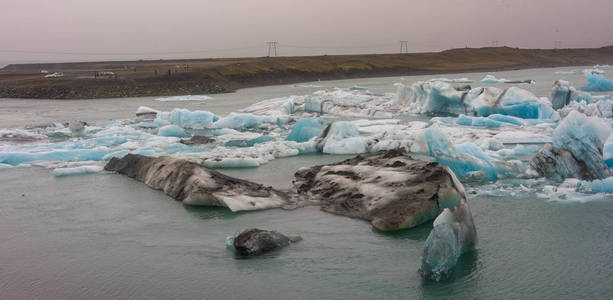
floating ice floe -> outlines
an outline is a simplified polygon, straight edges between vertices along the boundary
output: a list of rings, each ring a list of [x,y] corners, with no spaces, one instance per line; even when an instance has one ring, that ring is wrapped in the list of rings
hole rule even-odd
[[[488,74],[480,81],[483,83],[505,83],[510,81],[510,80],[502,78],[498,78],[493,75],[489,74]]]
[[[210,112],[206,111],[190,111],[186,109],[174,109],[170,112],[162,112],[157,115],[155,122],[161,126],[171,124],[179,126],[183,128],[199,129],[203,129],[208,128],[213,124],[211,123],[218,121],[219,117]]]
[[[203,101],[212,99],[212,97],[204,95],[182,95],[180,96],[176,96],[166,97],[156,98],[157,101],[167,102],[184,101]]]
[[[97,173],[98,173],[104,170],[102,165],[88,165],[84,166],[70,167],[57,168],[52,171],[52,174],[57,177],[75,175],[79,175]]]
[[[471,83],[474,81],[469,79],[464,77],[464,78],[451,79],[449,78],[434,78],[427,81],[438,81],[452,83]]]

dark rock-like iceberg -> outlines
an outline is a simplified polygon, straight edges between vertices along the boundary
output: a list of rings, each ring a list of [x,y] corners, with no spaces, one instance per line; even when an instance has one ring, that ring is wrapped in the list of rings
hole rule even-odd
[[[244,256],[256,256],[277,249],[282,248],[294,242],[300,241],[301,237],[288,237],[276,231],[271,231],[254,228],[245,230],[234,236],[228,237],[228,241],[239,255]]]
[[[114,158],[105,166],[105,170],[117,172],[143,182],[152,188],[162,190],[173,198],[189,205],[224,206],[233,211],[254,210],[281,207],[287,204],[289,197],[286,193],[252,182],[231,177],[189,161],[170,157],[150,157],[133,154],[129,154],[121,158]]]
[[[416,160],[408,156],[401,150],[388,150],[356,157],[334,164],[303,168],[296,172],[294,184],[299,194],[311,199],[320,201],[321,209],[327,212],[369,220],[378,230],[394,230],[414,227],[435,218],[446,208],[452,208],[460,204],[465,197],[464,189],[451,170],[447,167],[438,163]]]

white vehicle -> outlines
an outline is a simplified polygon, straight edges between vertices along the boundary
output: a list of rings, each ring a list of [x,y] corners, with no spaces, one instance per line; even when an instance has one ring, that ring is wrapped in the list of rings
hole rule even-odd
[[[53,78],[62,77],[65,75],[61,72],[54,72],[54,73],[43,76],[46,78]]]

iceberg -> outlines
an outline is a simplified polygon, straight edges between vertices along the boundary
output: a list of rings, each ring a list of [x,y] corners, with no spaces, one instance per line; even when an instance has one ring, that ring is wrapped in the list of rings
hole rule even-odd
[[[161,127],[158,131],[158,135],[162,136],[171,137],[186,137],[188,136],[184,129],[176,125],[168,125]]]
[[[577,187],[577,191],[592,193],[604,193],[613,194],[613,177],[609,177],[601,180],[585,181],[580,181]]]
[[[424,130],[417,136],[411,147],[411,152],[426,155],[432,157],[438,162],[447,165],[459,178],[469,178],[478,173],[483,180],[494,180],[500,177],[504,177],[514,173],[520,172],[512,162],[501,161],[486,154],[480,147],[473,143],[467,142],[454,146],[437,124],[435,124]]]
[[[601,74],[596,74],[591,72],[585,74],[586,78],[586,83],[582,89],[585,91],[603,92],[608,91],[613,91],[613,82]]]
[[[583,162],[590,170],[594,171],[599,179],[607,178],[610,174],[603,158],[603,151],[604,145],[612,131],[611,128],[596,117],[588,117],[576,111],[572,111],[559,125],[554,131],[553,138],[553,146],[557,148],[569,151],[578,160]]]
[[[301,118],[296,122],[291,131],[287,137],[287,141],[305,142],[313,138],[318,136],[322,133],[326,126],[322,123],[320,119],[316,118]]]
[[[424,278],[438,282],[447,278],[451,275],[461,255],[466,252],[475,249],[478,241],[477,235],[471,212],[465,199],[462,199],[462,203],[456,206],[452,209],[446,208],[443,211],[433,222],[433,228],[426,240],[421,260],[421,266],[419,271]]]
[[[232,112],[228,115],[220,119],[213,124],[214,129],[215,128],[245,129],[257,127],[264,123],[268,123],[277,124],[279,119],[277,117],[270,115],[256,115],[248,113],[238,113]]]
[[[451,79],[449,78],[434,78],[427,81],[433,82],[431,81],[438,81],[452,83],[471,83],[474,81],[469,79],[464,77],[464,78]]]
[[[90,149],[43,149],[40,151],[26,151],[4,152],[0,152],[0,164],[18,165],[24,163],[43,161],[84,161],[88,160],[99,161],[103,157],[109,153],[108,149],[103,147]]]
[[[171,124],[179,126],[183,128],[196,129],[205,129],[210,127],[212,123],[218,121],[219,117],[210,112],[206,111],[190,111],[186,109],[179,109],[175,108],[170,112],[162,112],[157,115],[155,122],[163,122],[165,121]]]
[[[272,141],[276,140],[276,139],[270,136],[261,136],[254,139],[246,140],[233,140],[229,141],[224,144],[225,147],[252,147],[256,144],[258,144]]]
[[[360,136],[357,126],[351,122],[345,121],[338,121],[331,124],[324,132],[320,144],[323,145],[322,150],[324,153],[333,154],[356,154],[368,152],[368,139]]]
[[[610,134],[604,145],[603,150],[603,158],[606,164],[609,168],[613,168],[613,133],[611,134]]]
[[[483,83],[504,83],[509,82],[509,80],[502,78],[497,78],[493,75],[488,74],[480,81]]]
[[[57,177],[75,175],[98,173],[102,171],[103,170],[103,166],[99,165],[89,165],[85,166],[69,167],[57,168],[52,171],[53,175]]]
[[[589,93],[581,91],[577,91],[574,87],[570,86],[570,82],[563,80],[557,80],[553,83],[551,99],[552,104],[552,108],[557,110],[563,107],[573,101],[576,102],[580,102],[584,101],[588,104],[593,102],[592,95]]]
[[[497,99],[497,103],[493,108],[496,113],[504,115],[508,115],[518,117],[525,119],[549,119],[554,121],[559,119],[559,114],[545,101],[537,97],[532,93],[523,89],[515,87],[510,87],[503,92],[501,96]]]

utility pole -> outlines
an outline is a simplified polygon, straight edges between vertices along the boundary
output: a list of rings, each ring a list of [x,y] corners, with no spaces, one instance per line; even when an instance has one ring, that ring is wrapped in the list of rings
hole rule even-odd
[[[276,58],[277,54],[277,42],[275,41],[271,41],[273,42],[266,42],[268,46],[268,57],[272,56],[271,55],[271,52]]]
[[[408,48],[408,41],[400,41],[400,51],[401,55],[403,53],[409,53]]]

